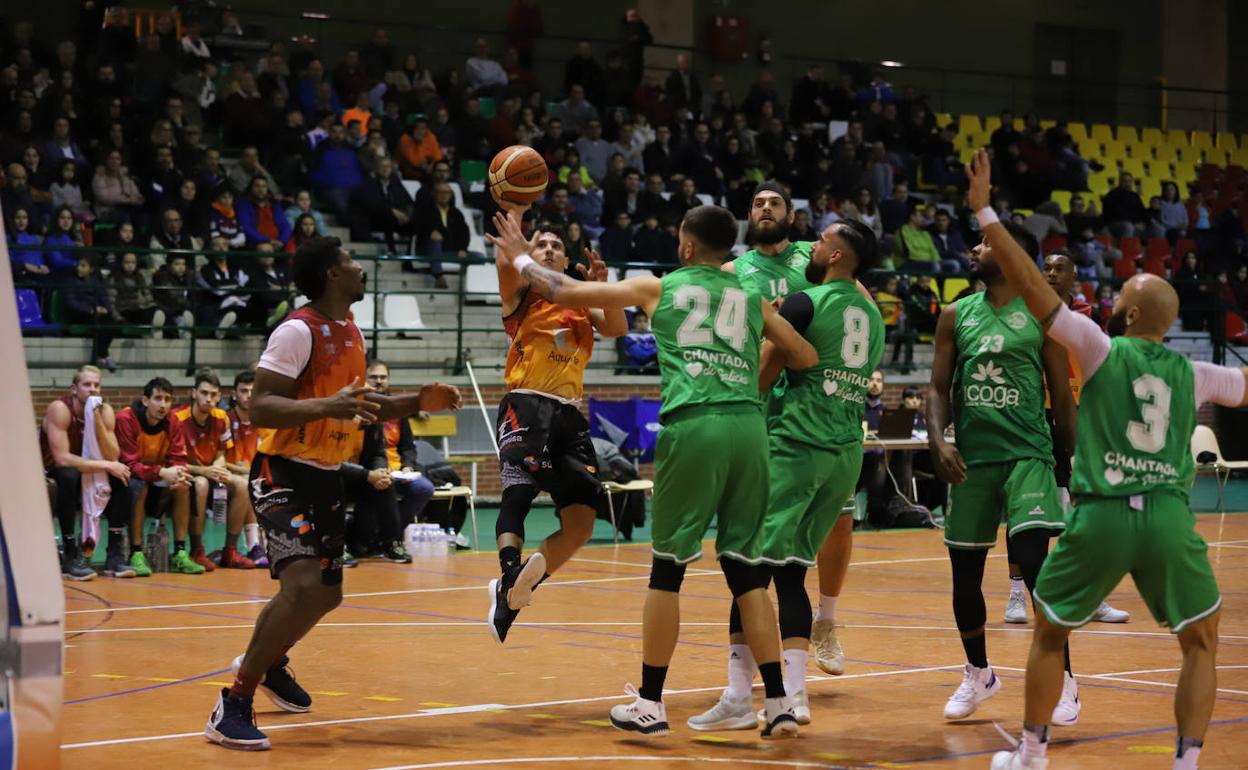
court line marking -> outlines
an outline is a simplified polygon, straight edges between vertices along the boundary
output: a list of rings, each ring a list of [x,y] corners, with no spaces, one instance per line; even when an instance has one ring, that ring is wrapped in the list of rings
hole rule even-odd
[[[1096,675],[1079,673],[1075,679],[1091,679],[1136,684],[1157,686],[1177,689],[1177,683],[1161,682],[1128,678],[1107,674]],[[1248,695],[1248,691],[1224,688],[1217,688],[1216,692],[1238,695]],[[1026,669],[1022,668],[1002,666],[993,666],[993,668],[1006,671],[1026,673]],[[1168,669],[1173,672],[1181,669]]]
[[[477,627],[485,625],[485,621],[432,621],[428,622],[406,621],[394,622],[363,622],[319,623],[315,628],[396,627]],[[87,634],[141,632],[253,629],[254,623],[233,625],[152,627],[108,628],[76,630],[67,630],[65,634]],[[535,621],[522,624],[529,627],[592,627],[597,626],[620,627],[635,627],[644,625],[641,621]],[[699,622],[682,622],[682,627],[727,627],[727,622]]]
[[[422,718],[446,714],[449,710],[441,709],[426,710],[409,713],[268,725],[263,728],[267,731],[347,724],[356,724],[372,722]],[[508,711],[598,702],[627,700],[633,696],[625,694],[518,704],[481,704],[457,707],[449,713],[467,713],[493,710]],[[806,682],[838,681],[905,675],[938,671],[960,670],[964,668],[963,662],[952,665],[872,672],[835,676],[821,676],[807,677]],[[100,740],[61,745],[61,749],[71,749],[130,744],[193,737],[203,737],[202,731]],[[664,691],[665,696],[723,691],[722,684],[711,687]],[[762,684],[755,684],[755,690]]]
[[[1113,676],[1123,676],[1152,673],[1180,672],[1182,668],[1174,667],[1169,668],[1165,668],[1112,672],[1108,672],[1094,676],[1106,677]],[[1215,668],[1219,670],[1234,669],[1248,669],[1248,665],[1219,665]],[[1082,674],[1080,676],[1091,676]]]
[[[402,765],[380,768],[376,770],[415,770],[439,768],[518,764],[529,763],[590,763],[643,762],[676,762],[771,766],[809,768],[819,768],[825,770],[835,770],[840,766],[797,760],[778,760],[693,756],[621,756],[605,755],[601,756],[534,757],[462,760],[455,760],[431,763]],[[700,740],[708,740],[704,735]]]

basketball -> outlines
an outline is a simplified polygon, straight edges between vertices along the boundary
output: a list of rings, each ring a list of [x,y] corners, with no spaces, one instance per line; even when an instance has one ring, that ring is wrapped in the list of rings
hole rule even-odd
[[[549,178],[548,168],[540,153],[530,147],[522,145],[514,145],[503,149],[495,155],[489,166],[488,179],[489,190],[496,202],[528,206],[544,194]]]

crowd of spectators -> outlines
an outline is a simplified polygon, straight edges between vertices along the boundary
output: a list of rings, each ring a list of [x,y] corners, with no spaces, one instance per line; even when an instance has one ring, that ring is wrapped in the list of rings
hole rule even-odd
[[[532,60],[546,26],[540,4],[515,0],[507,14],[505,50],[479,38],[462,66],[431,72],[417,52],[398,49],[385,28],[333,58],[307,40],[275,41],[257,56],[218,43],[242,31],[236,16],[220,10],[158,19],[154,32],[138,36],[125,8],[86,4],[74,39],[46,40],[28,23],[18,21],[0,53],[0,159],[5,179],[0,195],[10,241],[11,265],[19,284],[39,290],[45,312],[68,322],[161,320],[157,333],[171,336],[194,327],[224,335],[233,324],[270,327],[290,304],[290,286],[282,266],[300,241],[325,230],[327,213],[361,242],[378,233],[385,251],[454,257],[469,254],[469,228],[450,187],[507,144],[528,144],[543,153],[552,181],[536,215],[580,234],[568,244],[574,255],[592,243],[609,260],[675,261],[675,230],[684,212],[710,198],[744,218],[756,182],[779,179],[803,205],[794,225],[795,238],[810,238],[839,217],[862,220],[880,237],[892,269],[943,274],[964,272],[979,232],[966,206],[956,124],[940,125],[922,93],[890,84],[880,73],[858,67],[831,72],[817,62],[789,84],[764,65],[745,93],[735,93],[715,72],[699,72],[690,56],[681,53],[666,76],[642,68],[642,51],[653,39],[635,8],[621,17],[615,44],[579,42],[558,83],[537,81]],[[1129,173],[1102,200],[1076,193],[1068,215],[1048,200],[1053,189],[1081,189],[1100,164],[1086,159],[1062,120],[1043,130],[1034,114],[1023,115],[1021,130],[1007,111],[990,141],[997,186],[992,203],[1004,219],[1018,219],[1039,237],[1064,236],[1083,276],[1095,282],[1111,277],[1120,236],[1195,240],[1199,268],[1234,272],[1244,256],[1245,233],[1236,209],[1215,217],[1196,192],[1190,197],[1174,183],[1146,206]],[[268,265],[231,257],[236,250],[274,252]],[[180,266],[162,250],[213,251]],[[96,356],[108,365],[107,335],[97,335]],[[69,282],[54,309],[46,287]],[[437,262],[430,267],[437,287],[447,286]],[[415,197],[403,182],[421,183]],[[134,253],[136,270],[121,267]]]

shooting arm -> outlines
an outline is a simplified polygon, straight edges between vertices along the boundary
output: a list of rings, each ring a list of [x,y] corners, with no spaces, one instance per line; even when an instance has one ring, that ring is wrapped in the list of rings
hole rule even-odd
[[[944,444],[944,433],[950,422],[950,393],[954,369],[956,365],[956,349],[954,337],[954,330],[956,319],[956,303],[948,306],[942,310],[937,323],[935,338],[935,353],[926,401],[927,406],[928,436],[929,445]]]

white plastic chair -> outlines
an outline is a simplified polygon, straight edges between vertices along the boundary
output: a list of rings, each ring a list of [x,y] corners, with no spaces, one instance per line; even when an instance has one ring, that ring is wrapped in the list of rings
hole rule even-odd
[[[363,299],[355,303],[351,308],[356,325],[361,331],[372,331],[375,327],[374,311],[375,307],[374,296],[372,293],[366,293]]]
[[[613,531],[614,544],[618,545],[618,531],[612,497],[612,493],[631,492],[644,492],[652,490],[654,486],[652,481],[644,479],[638,479],[624,483],[619,483],[612,481],[603,482],[603,489],[607,496],[610,518]]]
[[[293,305],[294,309],[298,309],[306,305],[310,302],[309,298],[305,295],[300,294],[295,297]]]
[[[458,497],[463,497],[467,499],[471,514],[471,520],[473,528],[473,544],[474,550],[479,550],[479,543],[477,521],[475,509],[475,500],[471,488],[466,486],[449,486],[451,487],[435,488],[432,500],[452,500]]]
[[[1232,471],[1248,469],[1248,460],[1227,461],[1222,455],[1216,435],[1210,427],[1197,424],[1191,440],[1191,450],[1197,472],[1213,472],[1217,483],[1219,513],[1224,512],[1224,503],[1223,496],[1225,485]],[[1201,462],[1198,457],[1207,452],[1214,456],[1213,462]]]
[[[464,275],[465,285],[465,292],[469,294],[466,301],[476,304],[501,304],[501,298],[499,294],[499,283],[497,269],[494,265],[473,264],[468,265]]]
[[[384,326],[389,329],[402,331],[417,330],[422,330],[426,328],[422,318],[420,309],[415,295],[405,294],[390,294],[385,297],[384,312]]]

